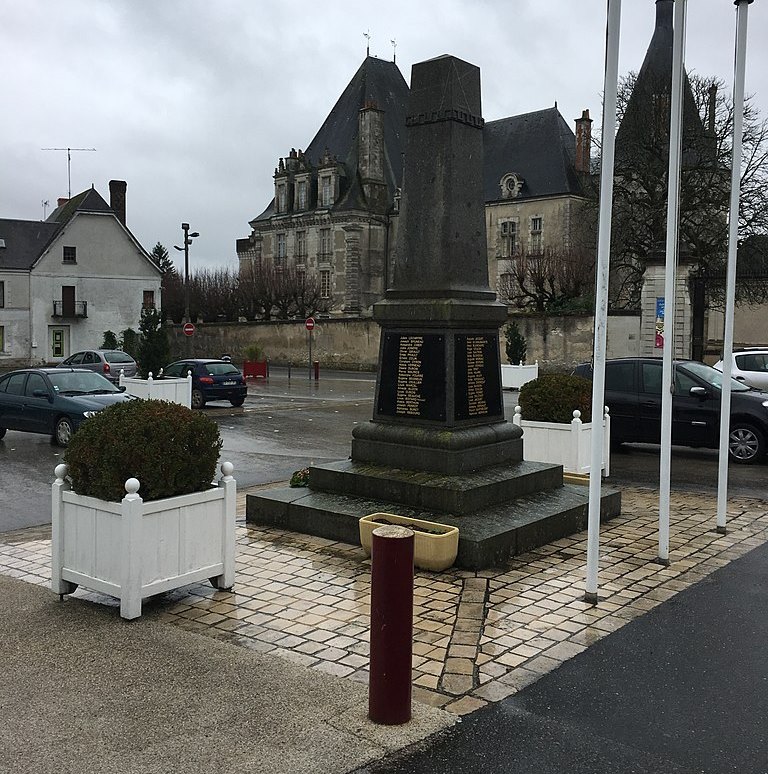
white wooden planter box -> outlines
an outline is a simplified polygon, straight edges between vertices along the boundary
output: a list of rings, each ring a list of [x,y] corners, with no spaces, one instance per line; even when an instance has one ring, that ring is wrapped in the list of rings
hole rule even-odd
[[[151,372],[147,380],[133,377],[125,377],[122,370],[119,379],[119,385],[125,387],[125,392],[138,398],[163,400],[180,404],[191,408],[192,379],[190,374],[183,378],[154,379]]]
[[[60,594],[72,593],[78,585],[119,598],[121,616],[129,620],[141,616],[142,598],[208,579],[218,588],[230,588],[234,582],[236,486],[231,463],[225,462],[221,467],[223,476],[217,485],[206,491],[146,502],[138,494],[140,484],[134,477],[125,482],[126,495],[121,502],[110,502],[74,493],[66,481],[67,465],[60,465],[55,468],[56,479],[52,486],[52,590]]]
[[[502,364],[501,368],[502,388],[509,389],[518,389],[528,382],[538,378],[539,366],[537,361],[532,365],[518,365]]]
[[[523,428],[523,456],[525,460],[543,462],[563,465],[564,473],[575,475],[588,475],[590,471],[592,433],[595,427],[595,422],[583,423],[580,418],[581,412],[577,410],[573,412],[573,420],[566,424],[531,421],[525,420],[522,416],[520,407],[516,406],[513,422]],[[610,476],[610,417],[608,407],[605,407],[602,430],[602,471],[604,476]]]

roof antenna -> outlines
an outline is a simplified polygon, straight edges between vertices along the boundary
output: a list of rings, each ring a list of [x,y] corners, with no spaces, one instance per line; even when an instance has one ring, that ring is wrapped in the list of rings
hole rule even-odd
[[[396,63],[396,50],[397,44],[395,39],[391,39],[391,43],[393,47],[393,63]]]
[[[46,213],[48,206],[49,208],[49,200],[42,200],[41,203],[43,210],[43,221],[45,221],[47,212]]]
[[[370,57],[370,40],[371,36],[369,30],[365,33],[363,33],[363,35],[367,40],[366,53],[366,57]]]
[[[95,148],[68,148],[42,148],[43,151],[67,151],[68,180],[68,198],[71,198],[71,151],[96,151]]]

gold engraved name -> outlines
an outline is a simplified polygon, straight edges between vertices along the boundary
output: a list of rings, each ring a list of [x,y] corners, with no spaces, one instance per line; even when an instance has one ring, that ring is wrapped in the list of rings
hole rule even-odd
[[[423,336],[401,336],[399,348],[397,373],[396,414],[411,416],[420,416],[420,406],[425,400],[422,396],[420,389],[424,379],[421,356],[424,340]]]
[[[486,339],[480,336],[475,337],[467,336],[466,344],[467,376],[468,416],[475,416],[488,414],[488,407],[485,397],[485,386],[486,380],[484,376],[485,359],[484,354]]]

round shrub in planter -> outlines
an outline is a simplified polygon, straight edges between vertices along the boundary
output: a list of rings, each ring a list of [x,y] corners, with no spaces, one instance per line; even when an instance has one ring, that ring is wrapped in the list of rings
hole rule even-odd
[[[545,374],[523,385],[520,391],[518,402],[524,419],[530,421],[561,423],[571,423],[574,410],[581,411],[581,422],[591,422],[592,381],[582,377],[565,374]]]
[[[119,503],[125,495],[125,481],[131,477],[140,480],[142,500],[149,501],[210,489],[222,443],[217,425],[205,416],[181,405],[164,401],[138,399],[108,407],[84,422],[73,436],[65,454],[73,491],[77,493]]]

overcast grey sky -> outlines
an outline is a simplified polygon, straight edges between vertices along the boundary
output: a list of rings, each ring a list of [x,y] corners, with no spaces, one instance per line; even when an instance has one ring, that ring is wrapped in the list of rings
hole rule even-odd
[[[0,123],[0,218],[42,219],[44,199],[54,208],[57,197],[67,195],[67,153],[40,150],[48,147],[97,148],[96,152],[72,152],[72,194],[94,185],[107,201],[109,179],[127,180],[127,224],[148,251],[160,240],[178,261],[182,220],[201,233],[191,249],[191,266],[236,265],[234,239],[249,235],[248,221],[262,211],[272,196],[272,176],[277,160],[293,147],[305,148],[366,55],[365,31],[371,32],[370,54],[391,60],[395,39],[398,64],[407,82],[414,63],[448,52],[481,67],[484,119],[490,120],[549,107],[555,103],[570,124],[587,107],[598,124],[601,118],[606,12],[606,0],[391,0],[387,2],[219,0],[0,0],[0,65],[3,114]],[[732,87],[735,13],[732,0],[689,0],[686,67],[703,75],[719,75]],[[620,72],[639,69],[653,31],[655,0],[623,0]],[[747,93],[754,93],[764,116],[768,113],[768,6],[760,2],[750,5]]]

